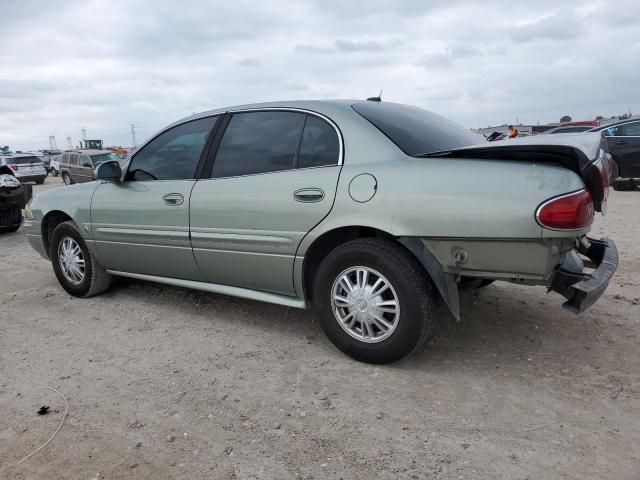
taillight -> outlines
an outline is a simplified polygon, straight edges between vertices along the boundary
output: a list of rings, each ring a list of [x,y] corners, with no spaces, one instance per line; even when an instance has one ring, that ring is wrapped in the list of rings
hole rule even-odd
[[[12,164],[8,166],[14,171],[18,171],[18,165]]]
[[[555,230],[575,230],[582,229],[589,226],[593,222],[594,214],[594,205],[591,193],[584,189],[579,191],[556,197],[546,201],[539,206],[536,212],[536,221],[544,228]]]

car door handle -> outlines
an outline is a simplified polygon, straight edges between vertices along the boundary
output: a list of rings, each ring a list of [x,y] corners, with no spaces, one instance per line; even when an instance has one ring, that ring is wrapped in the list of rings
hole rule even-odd
[[[174,206],[182,205],[184,202],[184,198],[182,194],[176,193],[169,193],[171,194],[166,194],[162,197],[165,204],[169,205]]]
[[[619,140],[614,142],[617,145],[625,145],[629,142],[623,140]]]
[[[293,195],[294,200],[300,202],[312,203],[322,201],[325,195],[324,191],[318,188],[304,188],[295,191]]]

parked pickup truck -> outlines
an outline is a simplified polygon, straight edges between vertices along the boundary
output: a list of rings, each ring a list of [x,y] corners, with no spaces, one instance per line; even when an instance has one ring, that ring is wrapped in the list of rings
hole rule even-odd
[[[299,308],[313,307],[327,336],[344,352],[361,361],[383,363],[397,360],[417,349],[432,331],[435,307],[441,301],[455,318],[461,318],[457,286],[469,279],[506,281],[527,285],[541,285],[566,297],[565,307],[578,314],[601,297],[618,264],[615,242],[587,236],[596,212],[605,213],[613,163],[600,134],[557,134],[489,143],[463,127],[421,108],[372,100],[368,101],[310,101],[267,103],[225,108],[190,116],[158,132],[124,162],[108,161],[95,168],[96,181],[42,192],[27,206],[24,228],[30,243],[51,265],[63,288],[73,296],[90,297],[107,289],[114,275],[221,293]]]

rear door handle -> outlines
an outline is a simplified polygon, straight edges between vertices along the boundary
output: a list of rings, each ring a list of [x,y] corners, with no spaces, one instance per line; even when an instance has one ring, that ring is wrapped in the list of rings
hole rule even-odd
[[[295,201],[309,203],[319,202],[324,199],[325,194],[323,190],[318,188],[305,188],[297,190],[293,193],[293,197]]]
[[[162,197],[165,204],[169,205],[174,206],[182,205],[184,202],[184,198],[182,194],[176,193],[168,193],[170,194],[166,194]]]

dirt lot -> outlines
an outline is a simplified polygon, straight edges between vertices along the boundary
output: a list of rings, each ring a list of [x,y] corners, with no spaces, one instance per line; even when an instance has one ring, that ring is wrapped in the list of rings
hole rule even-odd
[[[335,350],[309,312],[210,294],[120,279],[105,295],[86,300],[73,299],[59,287],[49,263],[32,252],[21,231],[0,237],[0,479],[188,478],[193,479],[385,478],[640,479],[640,247],[640,193],[612,192],[608,216],[596,219],[595,234],[607,233],[619,243],[620,267],[606,294],[590,311],[579,317],[560,309],[561,298],[542,289],[500,283],[463,297],[463,323],[453,323],[442,310],[436,336],[414,357],[384,368],[356,363]],[[68,418],[51,443],[20,465],[15,463],[50,438],[64,416],[65,400],[47,387],[54,387],[68,399]],[[52,407],[48,416],[35,414],[43,404]],[[42,189],[60,185],[59,180],[48,178]]]

